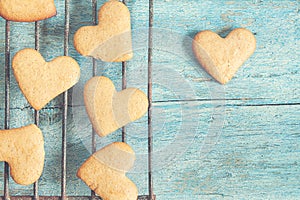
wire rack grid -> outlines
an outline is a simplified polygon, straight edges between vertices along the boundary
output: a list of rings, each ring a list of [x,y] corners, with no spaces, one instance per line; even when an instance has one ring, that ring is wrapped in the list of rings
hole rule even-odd
[[[61,132],[62,136],[61,169],[61,192],[60,196],[39,196],[39,185],[38,181],[33,184],[33,196],[11,196],[9,188],[9,165],[4,162],[4,196],[0,197],[2,200],[27,200],[32,199],[36,200],[57,199],[83,200],[88,199],[101,199],[92,190],[90,196],[68,196],[66,192],[67,178],[66,174],[67,166],[67,135],[68,103],[68,90],[62,94],[63,98],[62,107],[62,125]],[[152,39],[153,15],[153,0],[149,0],[149,20],[148,43],[148,97],[149,101],[148,116],[148,187],[149,195],[141,195],[137,198],[140,200],[153,200],[156,198],[153,191],[152,162],[152,154],[153,150],[152,133],[152,49],[153,43]],[[10,129],[10,94],[11,54],[10,45],[11,33],[10,28],[11,22],[6,20],[5,25],[5,99],[5,104],[4,129]],[[69,51],[70,13],[70,0],[65,0],[64,38],[64,55],[68,57]],[[38,20],[35,24],[35,48],[38,52],[40,48],[40,23]],[[91,0],[92,6],[92,21],[95,26],[97,23],[97,0]],[[122,62],[122,89],[126,89],[126,62]],[[96,152],[96,134],[94,130],[92,132],[92,152]],[[40,121],[39,112],[40,111],[34,110],[34,120],[36,125],[39,126]],[[97,72],[97,67],[96,60],[92,58],[93,67],[92,68],[93,76],[96,76]],[[122,127],[122,141],[126,142],[126,127]],[[126,4],[125,0],[121,1]]]

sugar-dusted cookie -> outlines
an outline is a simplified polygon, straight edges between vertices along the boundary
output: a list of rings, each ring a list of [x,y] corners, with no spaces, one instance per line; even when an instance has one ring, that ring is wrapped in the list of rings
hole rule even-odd
[[[87,82],[84,89],[84,100],[87,112],[91,122],[96,132],[101,136],[105,136],[123,126],[142,117],[146,113],[148,106],[148,101],[147,97],[141,90],[134,88],[130,88],[117,92],[112,81],[109,78],[102,76],[98,77],[94,77]]]
[[[130,17],[130,13],[127,7],[123,3],[116,0],[112,0],[105,3],[100,9],[98,15],[99,20],[99,24],[95,26],[88,26],[82,27],[75,33],[74,38],[74,45],[77,51],[84,56],[90,56],[108,62],[117,62],[126,61],[132,58],[133,54],[132,51],[131,30]]]
[[[43,136],[41,130],[34,124],[30,125],[19,128],[7,130],[0,130],[0,161],[4,161],[8,163],[10,167],[10,172],[12,177],[16,183],[23,185],[29,185],[37,181],[41,175],[43,170],[45,153],[44,150],[44,143]]]
[[[193,50],[195,55],[197,59],[205,70],[215,79],[222,84],[224,84],[231,80],[235,73],[246,60],[252,55],[255,50],[256,46],[256,40],[253,34],[248,30],[243,28],[239,28],[233,30],[226,38],[222,38],[214,32],[210,31],[204,31],[200,32],[194,37],[193,46]]]
[[[73,58],[65,56],[58,57],[50,62],[46,62],[39,52],[33,49],[24,49],[16,53],[14,57],[12,62],[12,66],[14,73],[16,79],[19,85],[21,90],[26,98],[33,108],[39,110],[45,106],[48,102],[57,96],[70,88],[78,82],[80,75],[80,69],[78,64]]]
[[[77,176],[81,179],[104,200],[136,200],[138,196],[138,190],[135,184],[129,179],[125,175],[126,172],[131,169],[134,164],[135,158],[135,154],[129,145],[121,142],[116,142],[109,145],[98,151],[85,161],[78,171]]]
[[[54,0],[0,0],[0,16],[7,20],[11,21],[24,22],[30,22],[42,20],[52,17],[56,15],[56,8],[54,2]]]

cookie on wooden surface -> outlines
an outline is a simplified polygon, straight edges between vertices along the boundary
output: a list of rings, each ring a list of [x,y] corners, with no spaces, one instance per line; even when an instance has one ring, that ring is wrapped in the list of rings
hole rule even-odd
[[[253,34],[249,30],[242,28],[237,28],[232,31],[226,38],[222,38],[214,32],[210,31],[202,31],[197,34],[194,38],[193,45],[193,50],[195,55],[197,59],[205,70],[216,80],[222,84],[224,84],[231,80],[235,73],[248,58],[254,53],[256,46],[256,40]]]
[[[148,106],[148,99],[146,95],[140,90],[136,88],[130,88],[117,92],[113,83],[109,78],[103,76],[91,78],[86,84],[84,88],[84,101],[87,113],[91,122],[97,134],[101,136],[105,136],[111,133],[121,127],[140,118],[147,112]]]
[[[84,56],[90,56],[103,61],[110,62],[117,62],[126,61],[131,59],[133,55],[132,51],[131,30],[130,13],[127,7],[123,3],[116,0],[112,0],[105,3],[100,9],[98,14],[99,24],[95,26],[88,26],[82,27],[75,33],[74,38],[74,45],[77,51]]]
[[[0,161],[4,161],[8,163],[10,167],[11,178],[12,177],[16,183],[23,185],[29,185],[37,181],[41,175],[43,170],[45,153],[44,148],[44,143],[43,136],[41,130],[34,124],[30,125],[19,128],[7,130],[0,130]]]
[[[125,175],[126,172],[131,169],[134,164],[135,158],[135,154],[129,145],[121,142],[115,142],[94,153],[91,157],[87,159],[79,169],[76,175],[81,179],[104,200],[136,200],[138,196],[138,190],[135,184],[129,179]]]
[[[80,69],[78,64],[73,58],[65,56],[61,56],[56,58],[50,62],[46,62],[39,52],[33,49],[24,49],[16,53],[14,57],[12,62],[12,66],[14,73],[16,79],[18,83],[21,90],[28,101],[34,109],[39,110],[45,106],[48,102],[57,96],[70,88],[78,82],[80,75]]]
[[[56,15],[56,8],[54,2],[54,0],[0,0],[0,16],[7,20],[11,21],[22,22],[30,22],[42,20],[52,17]]]

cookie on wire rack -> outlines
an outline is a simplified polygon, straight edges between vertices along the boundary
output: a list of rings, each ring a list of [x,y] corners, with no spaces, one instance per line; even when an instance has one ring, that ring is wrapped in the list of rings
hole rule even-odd
[[[138,194],[138,190],[136,186],[125,174],[133,167],[135,159],[135,154],[131,147],[125,143],[121,142],[116,142],[106,146],[95,153],[82,164],[77,173],[77,176],[81,179],[104,200],[137,200]]]
[[[9,21],[24,22],[31,22],[43,20],[49,18],[50,18],[56,15],[56,8],[54,2],[54,0],[0,0],[0,16]]]
[[[81,55],[85,56],[89,56],[107,62],[119,62],[126,61],[130,60],[133,56],[132,49],[131,30],[130,13],[127,7],[121,2],[114,0],[112,0],[105,3],[100,9],[98,13],[99,24],[94,26],[86,26],[82,27],[75,33],[74,38],[74,45],[76,49]]]

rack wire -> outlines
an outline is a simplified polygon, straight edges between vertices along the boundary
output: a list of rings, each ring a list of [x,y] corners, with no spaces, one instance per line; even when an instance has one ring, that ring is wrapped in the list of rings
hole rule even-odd
[[[40,36],[39,38],[40,32],[40,22],[38,21],[36,22],[35,23],[35,50],[39,51],[40,47],[39,40]],[[39,200],[38,186],[38,182],[37,180],[34,184],[34,198],[35,200]],[[35,110],[34,113],[35,123],[38,127],[39,125],[39,111]]]
[[[5,28],[5,112],[4,125],[4,129],[9,129],[10,127],[10,22],[8,21],[6,21]],[[5,200],[8,200],[10,195],[9,194],[9,167],[8,163],[5,162],[4,165],[4,196]]]
[[[122,62],[122,90],[126,89],[127,85],[126,76],[126,62]],[[125,142],[126,138],[126,127],[124,127],[126,126],[122,127],[122,142]],[[125,0],[121,1],[126,5],[126,1]]]
[[[92,0],[92,17],[93,25],[96,25],[97,23],[97,0]],[[92,130],[92,153],[95,153],[96,151],[96,133],[93,127]],[[96,59],[92,58],[92,75],[93,77],[97,75],[97,66]],[[94,199],[95,199],[96,195],[94,191],[92,189],[91,192],[91,198]]]
[[[153,142],[153,138],[152,131],[153,133],[152,122],[152,58],[153,52],[152,54],[153,46],[153,20],[154,22],[153,15],[153,4],[154,0],[149,0],[149,20],[148,41],[148,97],[149,101],[148,116],[148,183],[149,195],[149,199],[155,199],[155,197],[153,191],[153,187],[152,166],[152,162]]]
[[[4,196],[0,198],[6,200],[28,200],[32,199],[37,200],[44,200],[48,199],[55,200],[61,199],[63,200],[67,199],[71,200],[102,199],[96,195],[94,191],[91,191],[91,196],[68,196],[66,192],[67,181],[66,177],[67,163],[67,130],[68,108],[68,90],[62,94],[63,98],[62,109],[63,110],[62,117],[62,138],[61,173],[61,196],[39,196],[39,185],[38,181],[33,184],[33,196],[10,196],[9,189],[9,166],[5,161],[4,166]],[[152,39],[153,15],[153,0],[149,0],[149,23],[148,46],[148,97],[149,101],[148,116],[148,181],[149,195],[140,195],[137,200],[155,200],[155,196],[153,190],[152,163],[153,142],[152,127],[152,49],[153,43]],[[11,71],[10,67],[11,63],[10,58],[10,28],[11,22],[6,20],[5,27],[5,108],[4,129],[10,129],[10,75]],[[65,13],[64,36],[64,55],[69,56],[69,43],[70,21],[70,0],[65,0]],[[38,20],[35,24],[35,48],[38,52],[40,48],[40,23]],[[97,0],[92,0],[92,21],[95,26],[97,23]],[[127,65],[126,62],[122,62],[122,89],[126,89],[127,84],[126,75],[126,69]],[[96,134],[93,128],[92,133],[92,153],[96,152]],[[92,57],[92,73],[95,77],[97,73],[97,61]],[[35,110],[34,113],[34,122],[38,127],[40,122],[39,115],[39,111]],[[126,142],[126,127],[122,127],[122,141]],[[121,1],[126,4],[125,0]]]

